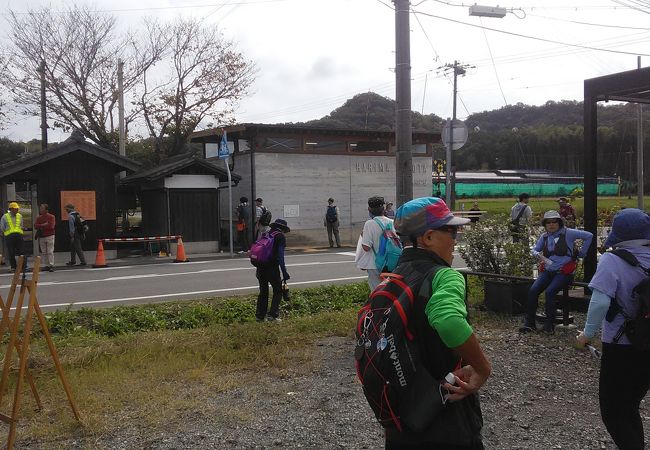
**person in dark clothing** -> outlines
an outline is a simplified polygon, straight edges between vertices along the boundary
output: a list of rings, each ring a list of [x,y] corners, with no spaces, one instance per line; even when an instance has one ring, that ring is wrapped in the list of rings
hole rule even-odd
[[[472,208],[470,208],[470,212],[468,215],[469,220],[470,218],[471,223],[475,223],[479,221],[481,214],[478,202],[474,202]]]
[[[78,219],[80,220],[79,212],[75,211],[75,206],[71,204],[66,204],[65,208],[68,215],[68,229],[70,240],[70,261],[65,264],[68,266],[72,266],[76,265],[76,256],[79,255],[80,266],[86,266],[86,262],[82,247],[82,242],[85,238],[85,234],[81,232],[76,225]]]
[[[273,254],[270,262],[257,266],[256,274],[259,284],[259,292],[256,309],[256,319],[258,322],[269,321],[279,321],[279,306],[282,295],[282,283],[290,279],[290,275],[287,271],[285,264],[284,255],[286,244],[286,239],[284,233],[291,232],[286,221],[282,219],[276,219],[270,226],[270,234],[274,237],[273,250]],[[273,290],[273,293],[270,309],[268,309],[269,291],[269,283]]]
[[[467,320],[467,311],[465,303],[465,284],[463,276],[451,267],[458,227],[468,223],[469,219],[455,217],[442,199],[434,197],[413,199],[401,206],[396,212],[395,227],[398,234],[411,242],[412,246],[403,250],[395,273],[416,271],[430,274],[418,285],[409,285],[412,291],[418,292],[411,321],[424,366],[434,379],[441,380],[451,371],[455,377],[454,385],[447,383],[443,385],[450,395],[445,407],[432,421],[424,431],[416,432],[404,427],[401,431],[396,428],[386,428],[386,449],[393,450],[413,449],[446,450],[460,449],[473,450],[483,450],[481,431],[483,421],[477,392],[487,380],[491,372],[491,366],[481,348],[477,338]],[[429,270],[439,266],[433,273]]]
[[[248,225],[250,222],[250,211],[247,197],[240,197],[240,203],[236,209],[237,222],[236,226],[240,248],[239,255],[248,252],[250,246],[248,229]]]

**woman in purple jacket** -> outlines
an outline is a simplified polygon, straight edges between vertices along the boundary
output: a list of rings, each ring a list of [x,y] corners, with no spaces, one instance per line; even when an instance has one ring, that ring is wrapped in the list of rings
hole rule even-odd
[[[592,242],[593,234],[589,232],[565,227],[563,220],[558,212],[552,210],[546,212],[542,221],[545,231],[540,237],[534,247],[532,254],[538,258],[540,270],[538,277],[531,287],[528,293],[524,325],[518,330],[523,333],[536,330],[535,319],[538,303],[538,298],[542,291],[545,291],[545,306],[546,318],[543,328],[544,332],[553,333],[556,313],[555,302],[556,294],[571,282],[576,268],[578,258],[584,258]],[[578,251],[576,243],[578,239],[583,240],[583,244]]]

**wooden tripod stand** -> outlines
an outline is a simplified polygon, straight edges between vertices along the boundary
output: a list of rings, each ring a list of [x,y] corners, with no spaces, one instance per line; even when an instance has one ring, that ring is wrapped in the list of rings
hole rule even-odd
[[[24,256],[19,256],[16,268],[6,303],[0,298],[0,305],[2,316],[0,323],[0,340],[9,330],[9,338],[4,357],[4,363],[0,383],[0,405],[3,397],[8,388],[9,374],[13,362],[12,353],[15,348],[19,364],[11,415],[9,416],[0,413],[0,420],[11,425],[7,442],[7,449],[12,449],[15,441],[16,428],[19,417],[21,394],[25,377],[27,379],[36,402],[40,411],[42,406],[31,374],[27,367],[33,316],[36,315],[47,343],[52,358],[66,394],[75,418],[80,422],[80,417],[51,336],[43,313],[37,299],[37,286],[40,268],[40,257],[35,258],[31,281],[25,278],[26,259]],[[21,339],[19,328],[20,322],[23,312],[23,306],[26,292],[30,294],[26,310],[25,320]],[[19,293],[13,318],[10,315],[15,294],[18,285],[20,285]]]

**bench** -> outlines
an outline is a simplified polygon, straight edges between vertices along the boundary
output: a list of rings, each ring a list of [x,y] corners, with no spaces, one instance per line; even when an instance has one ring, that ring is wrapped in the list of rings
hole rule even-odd
[[[574,320],[570,313],[573,305],[573,310],[585,310],[590,300],[590,295],[584,294],[584,290],[589,284],[581,281],[572,281],[569,285],[564,288],[561,294],[556,297],[557,307],[562,310],[561,316],[556,317],[556,323],[566,326],[573,324]],[[458,269],[465,279],[465,303],[468,304],[468,296],[469,290],[467,280],[467,276],[476,276],[480,278],[497,278],[516,281],[527,281],[534,282],[535,278],[509,275],[505,275],[472,271],[468,269]],[[544,320],[545,316],[537,314],[537,321]],[[572,287],[577,287],[583,289],[569,289]]]

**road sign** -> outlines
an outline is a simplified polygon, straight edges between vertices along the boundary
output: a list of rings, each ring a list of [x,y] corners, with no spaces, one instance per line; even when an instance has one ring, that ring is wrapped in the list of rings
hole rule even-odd
[[[453,122],[453,144],[451,147],[452,150],[457,150],[463,147],[467,141],[468,137],[468,130],[464,122],[456,118]],[[445,147],[449,147],[450,127],[451,121],[447,121],[442,130],[442,141]]]

